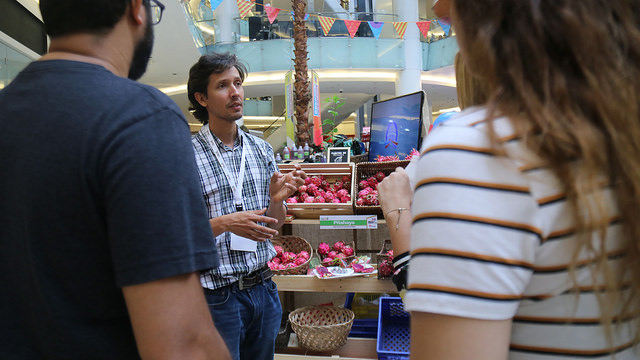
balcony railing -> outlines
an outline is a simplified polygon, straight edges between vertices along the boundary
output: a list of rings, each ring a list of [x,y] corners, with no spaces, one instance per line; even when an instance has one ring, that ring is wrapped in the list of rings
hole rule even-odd
[[[360,12],[346,12],[336,13],[310,12],[306,21],[307,31],[307,36],[311,38],[318,37],[351,37],[343,20],[358,20],[362,21],[354,37],[374,38],[374,35],[367,21],[385,22],[378,38],[385,39],[401,39],[391,23],[399,20],[396,14]],[[280,11],[274,21],[270,22],[267,15],[258,9],[245,18],[233,18],[231,26],[231,43],[283,39],[290,39],[293,35],[293,14]],[[184,2],[184,11],[196,44],[199,48],[218,44],[225,41],[219,40],[220,23],[216,15],[217,11],[212,11],[202,2],[197,6],[192,2]],[[433,42],[444,38],[452,34],[446,34],[436,19],[432,19],[430,29],[426,37],[420,33],[420,42]],[[330,17],[336,19],[330,31],[325,35],[321,27],[319,16]],[[415,23],[409,23],[408,26],[416,26]]]

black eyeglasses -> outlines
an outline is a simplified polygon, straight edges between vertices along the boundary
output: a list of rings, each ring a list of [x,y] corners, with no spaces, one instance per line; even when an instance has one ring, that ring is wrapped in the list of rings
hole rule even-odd
[[[160,1],[156,0],[151,0],[150,2],[152,26],[158,24],[161,20],[163,12],[165,8],[165,7]]]

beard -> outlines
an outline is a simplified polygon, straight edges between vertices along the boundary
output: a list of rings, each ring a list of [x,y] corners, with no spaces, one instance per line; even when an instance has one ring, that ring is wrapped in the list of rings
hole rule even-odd
[[[134,80],[138,80],[145,73],[153,49],[154,37],[151,21],[149,20],[145,29],[145,33],[143,38],[135,47],[133,56],[128,76],[129,79]]]

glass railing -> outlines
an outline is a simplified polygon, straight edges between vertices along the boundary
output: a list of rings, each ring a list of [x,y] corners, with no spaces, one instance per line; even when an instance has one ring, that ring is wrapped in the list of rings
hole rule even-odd
[[[293,14],[281,10],[273,21],[269,20],[267,14],[257,9],[244,18],[234,18],[226,30],[229,34],[226,41],[220,40],[221,24],[219,20],[219,10],[213,11],[203,2],[183,2],[185,14],[196,44],[199,48],[226,42],[245,42],[284,39],[291,39],[293,35]],[[391,23],[398,20],[398,16],[394,14],[359,12],[326,13],[320,12],[310,12],[306,21],[307,33],[308,38],[325,37],[350,37],[347,27],[343,20],[362,20],[354,36],[358,38],[374,38],[374,34],[368,22],[383,22],[384,24],[379,34],[378,39],[401,39]],[[420,42],[434,42],[453,35],[450,30],[448,35],[436,19],[429,19],[431,23],[430,28],[426,36],[420,33]],[[325,35],[320,22],[320,17],[327,17],[335,20],[329,32]],[[416,24],[409,22],[407,26],[416,26]]]

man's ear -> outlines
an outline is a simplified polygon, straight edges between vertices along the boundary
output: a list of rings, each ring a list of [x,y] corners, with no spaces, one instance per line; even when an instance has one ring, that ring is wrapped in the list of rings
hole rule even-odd
[[[132,17],[133,21],[140,25],[141,25],[145,23],[145,17],[147,16],[146,7],[143,1],[144,0],[131,0],[131,8],[130,13]]]
[[[206,95],[200,92],[195,92],[194,95],[195,98],[198,103],[202,106],[206,108],[207,106],[207,99]]]

